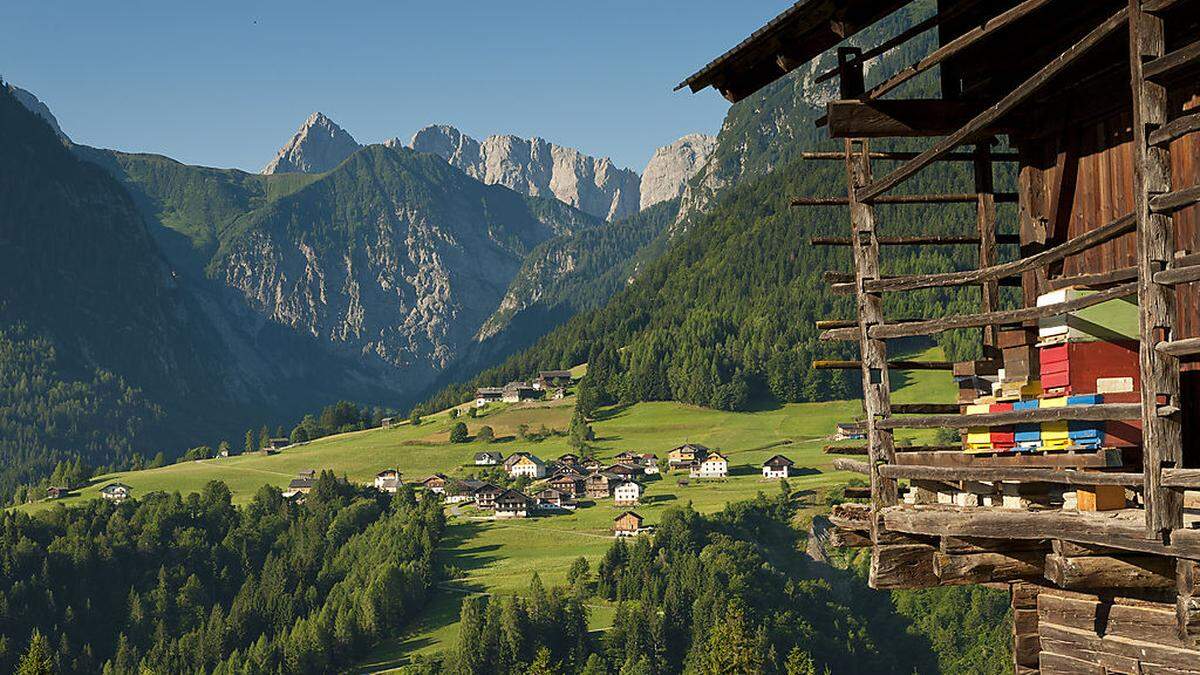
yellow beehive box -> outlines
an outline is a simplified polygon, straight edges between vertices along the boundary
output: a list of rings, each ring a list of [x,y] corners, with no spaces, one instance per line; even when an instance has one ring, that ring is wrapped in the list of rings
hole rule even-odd
[[[1043,449],[1065,448],[1070,446],[1069,431],[1069,423],[1065,420],[1041,422],[1041,437]],[[1067,407],[1067,397],[1044,398],[1039,401],[1039,408]]]
[[[990,429],[987,427],[971,427],[967,429],[966,444],[966,452],[987,452],[992,449]],[[978,403],[966,406],[966,414],[979,414],[989,412],[990,406],[987,404]]]

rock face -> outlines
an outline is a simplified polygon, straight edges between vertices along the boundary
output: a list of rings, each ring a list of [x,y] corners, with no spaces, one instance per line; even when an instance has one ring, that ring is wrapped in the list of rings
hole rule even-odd
[[[262,174],[271,174],[292,172],[313,173],[323,173],[334,168],[361,147],[348,133],[323,114],[315,111],[304,123],[288,143],[281,148],[275,158],[262,170]]]
[[[637,213],[639,209],[640,178],[635,171],[617,168],[609,158],[596,158],[585,155],[574,149],[553,144],[539,138],[523,139],[509,135],[490,136],[481,143],[447,124],[424,127],[414,135],[410,144],[413,149],[438,155],[484,184],[499,184],[526,195],[553,197],[596,217],[611,221]]]
[[[57,120],[48,107],[32,93],[28,91],[12,85],[8,85],[9,91],[13,94],[14,98],[26,108],[41,118],[49,124],[55,133],[60,139],[69,141],[70,140],[61,129]]]
[[[716,148],[717,140],[715,136],[700,134],[690,134],[669,145],[659,148],[652,157],[643,172],[640,187],[640,209],[643,210],[655,204],[673,199],[682,194],[688,182],[705,164]]]

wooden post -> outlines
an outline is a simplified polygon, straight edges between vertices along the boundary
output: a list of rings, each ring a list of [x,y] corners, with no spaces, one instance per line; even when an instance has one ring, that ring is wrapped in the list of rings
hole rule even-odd
[[[858,97],[863,93],[865,86],[863,68],[862,49],[854,47],[839,47],[837,50],[840,98],[844,100]]]
[[[875,226],[874,206],[857,201],[856,190],[872,181],[869,141],[846,139],[845,146],[853,247],[864,409],[872,493],[873,512],[898,504],[897,480],[880,477],[879,466],[894,463],[895,453],[893,431],[879,427],[878,422],[891,416],[886,342],[869,336],[870,328],[884,324],[881,293],[867,293],[864,289],[864,281],[879,279],[879,248]],[[872,518],[873,539],[877,532],[876,519]]]
[[[977,225],[980,242],[979,251],[979,268],[983,269],[995,265],[996,229],[996,213],[990,143],[985,142],[975,146],[974,179],[977,202]],[[981,283],[981,311],[986,313],[998,310],[998,282],[993,279]],[[982,338],[984,358],[997,358],[1001,356],[997,348],[998,340],[998,325],[984,326]]]
[[[1165,54],[1164,24],[1161,18],[1143,11],[1142,0],[1129,0],[1130,54],[1133,109],[1134,191],[1138,239],[1141,394],[1147,537],[1162,540],[1172,530],[1183,526],[1182,493],[1162,486],[1162,469],[1182,466],[1182,450],[1179,359],[1154,349],[1156,343],[1174,340],[1175,299],[1172,286],[1156,283],[1153,275],[1167,268],[1175,252],[1172,217],[1151,213],[1150,198],[1171,191],[1170,157],[1167,149],[1150,146],[1147,136],[1166,123],[1168,112],[1167,93],[1164,86],[1145,80],[1143,64]]]

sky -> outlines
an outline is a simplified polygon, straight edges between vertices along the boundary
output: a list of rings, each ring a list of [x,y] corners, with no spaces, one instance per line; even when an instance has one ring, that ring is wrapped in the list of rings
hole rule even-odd
[[[126,151],[161,153],[187,163],[259,171],[313,111],[324,112],[363,144],[398,136],[407,142],[416,130],[428,124],[448,123],[477,138],[497,133],[542,137],[641,171],[655,149],[691,132],[717,133],[729,104],[711,89],[695,95],[672,87],[790,5],[789,0],[638,0],[362,1],[322,2],[263,0],[184,2],[177,0],[4,0],[0,5],[0,77],[39,96],[74,142]]]

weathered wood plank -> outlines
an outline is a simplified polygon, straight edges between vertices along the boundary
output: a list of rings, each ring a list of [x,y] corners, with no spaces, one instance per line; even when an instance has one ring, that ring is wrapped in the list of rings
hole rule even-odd
[[[1182,68],[1195,64],[1200,58],[1200,39],[1183,47],[1145,63],[1143,70],[1144,77],[1148,80],[1157,80],[1165,77]]]
[[[857,191],[857,196],[861,201],[869,202],[919,172],[945,153],[974,138],[1040,89],[1056,75],[1073,63],[1114,32],[1125,24],[1129,8],[1123,8],[1095,28],[1086,36],[1063,52],[991,107],[978,115],[960,129],[947,136],[916,158],[905,163],[883,178],[872,182]]]
[[[883,545],[878,544],[872,547],[872,555],[869,574],[869,587],[880,590],[903,589],[917,589],[938,586],[940,581],[934,571],[934,557],[936,550],[933,546],[920,544]]]
[[[869,282],[866,287],[868,291],[897,291],[936,287],[967,285],[1015,275],[1059,261],[1135,230],[1136,220],[1133,214],[1129,214],[1035,255],[1000,264],[983,266],[978,269],[945,273],[901,276]]]
[[[890,369],[904,370],[951,371],[954,365],[950,362],[898,360],[887,362]],[[811,365],[813,369],[835,370],[840,369],[861,369],[863,363],[858,360],[814,360]]]
[[[1177,563],[1176,572],[1176,584],[1177,598],[1175,611],[1176,624],[1179,637],[1186,645],[1193,647],[1200,646],[1200,563],[1190,560],[1179,559]]]
[[[896,446],[896,453],[900,454],[953,452],[961,455],[961,445],[915,445],[913,446]],[[868,455],[866,445],[857,445],[849,446],[832,444],[824,446],[823,450],[824,454]]]
[[[930,415],[918,417],[895,417],[877,422],[881,427],[890,429],[903,428],[964,428],[1068,420],[1099,421],[1137,419],[1141,410],[1140,404],[1128,403],[1104,403],[1092,405],[1070,406],[989,413],[942,415]]]
[[[1139,473],[1109,473],[1046,469],[985,467],[950,467],[895,465],[879,466],[880,474],[887,477],[902,479],[953,481],[967,480],[985,482],[1008,481],[1042,482],[1072,485],[1093,486],[1097,485],[1142,486],[1143,476]]]
[[[933,557],[933,569],[935,574],[943,584],[976,584],[990,582],[1011,581],[1040,578],[1043,574],[1045,553],[1036,551],[1014,551],[1005,553],[999,552],[987,552],[956,554],[936,552]]]
[[[1162,470],[1162,485],[1165,487],[1176,488],[1193,489],[1200,490],[1200,469],[1182,469],[1168,468]]]
[[[1104,589],[1110,592],[1116,589],[1160,589],[1175,588],[1174,560],[1163,556],[1125,554],[1118,556],[1086,556],[1070,557],[1050,554],[1045,557],[1045,577],[1058,586],[1069,589]]]
[[[1159,342],[1154,347],[1159,353],[1175,357],[1182,357],[1200,354],[1200,338],[1186,338],[1177,340]]]
[[[976,206],[977,231],[980,238],[978,265],[981,270],[996,265],[996,204],[993,181],[993,169],[990,159],[990,139],[976,146],[977,161],[973,164],[974,188],[978,198]],[[980,311],[986,313],[998,310],[999,287],[996,279],[986,279],[981,282],[981,298]],[[999,351],[995,349],[998,338],[998,327],[993,325],[983,327],[982,344],[985,355],[999,356]]]
[[[872,201],[874,204],[885,205],[939,204],[954,203],[976,203],[977,197],[975,193],[949,193],[947,194],[920,194],[888,195]],[[846,206],[850,204],[848,198],[838,197],[822,197],[804,196],[791,199],[791,206]],[[1007,203],[1014,203],[1018,200],[1016,193],[1006,193],[995,194],[996,202]]]
[[[1058,653],[1065,651],[1074,651],[1078,654],[1094,654],[1093,663],[1104,663],[1110,672],[1147,672],[1140,666],[1143,662],[1161,667],[1181,669],[1185,672],[1195,672],[1199,654],[1194,650],[1155,644],[1150,642],[1117,636],[1099,636],[1092,630],[1072,628],[1039,620],[1039,632],[1045,649]],[[1106,664],[1100,658],[1108,659]]]
[[[1007,455],[983,456],[964,453],[960,446],[950,451],[926,452],[922,451],[910,452],[908,448],[898,447],[895,465],[904,466],[912,465],[931,466],[1000,467],[1048,468],[1118,468],[1122,466],[1122,459],[1120,451],[1116,449],[1088,450],[1068,452],[1035,454],[1017,453]]]
[[[951,554],[980,553],[985,552],[1038,551],[1044,554],[1050,552],[1048,542],[1044,540],[1005,540],[949,536],[939,538],[938,549],[940,553]]]
[[[1071,287],[1087,287],[1106,286],[1137,279],[1138,272],[1136,267],[1126,267],[1104,272],[1087,273],[1050,279],[1047,284],[1047,290],[1053,290]]]
[[[868,463],[859,461],[842,458],[838,458],[833,461],[833,468],[840,471],[844,471],[858,473],[865,475],[871,475],[870,466]]]
[[[924,245],[978,245],[980,241],[979,236],[936,235],[921,235],[919,236],[897,237],[878,237],[878,244],[883,245],[909,246]],[[812,237],[809,241],[810,245],[849,247],[852,243],[849,237]],[[998,244],[1019,244],[1019,236],[1011,234],[996,234]]]
[[[979,105],[941,99],[860,100],[844,98],[828,102],[824,119],[828,125],[828,133],[831,138],[876,138],[942,136],[955,130],[970,120],[979,110]]]
[[[1189,187],[1153,196],[1149,201],[1151,211],[1156,214],[1169,215],[1200,202],[1200,185],[1194,185]]]
[[[1200,264],[1174,266],[1168,269],[1155,273],[1153,280],[1156,284],[1165,285],[1176,285],[1184,283],[1188,283],[1200,280]]]
[[[915,158],[920,153],[912,152],[886,151],[871,151],[869,155],[871,159],[899,161],[905,161]],[[846,155],[842,152],[830,151],[805,151],[800,154],[803,160],[829,160],[844,161]],[[942,157],[942,161],[955,161],[974,162],[976,158],[974,153],[958,152],[951,152]],[[991,162],[1019,162],[1019,154],[1011,153],[992,153]]]
[[[1200,113],[1184,115],[1172,120],[1149,134],[1148,141],[1150,145],[1158,147],[1165,147],[1175,140],[1188,134],[1200,131]]]

